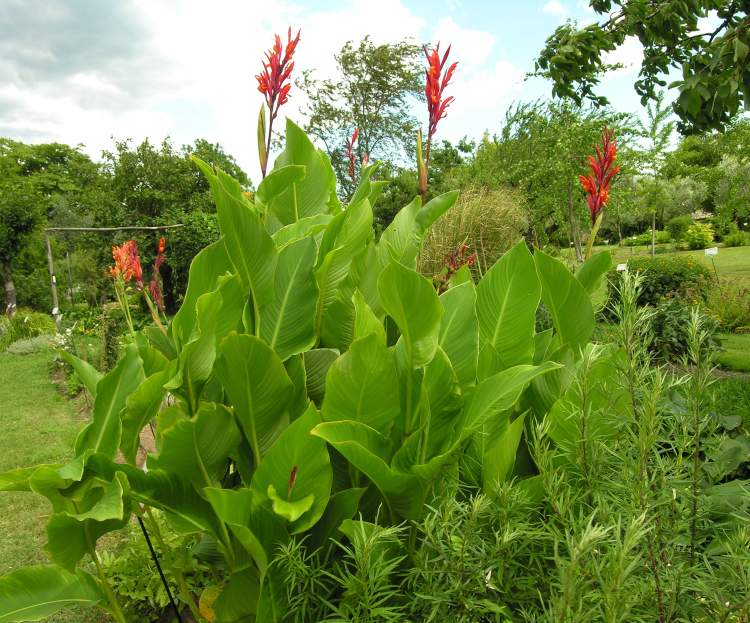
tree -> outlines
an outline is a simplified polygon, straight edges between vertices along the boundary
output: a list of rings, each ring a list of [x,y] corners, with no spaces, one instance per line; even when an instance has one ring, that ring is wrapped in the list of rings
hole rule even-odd
[[[548,39],[536,62],[537,72],[553,80],[552,92],[555,96],[569,98],[580,104],[585,98],[600,106],[609,102],[604,97],[595,93],[601,75],[611,67],[606,62],[604,53],[613,51],[629,37],[636,37],[643,47],[644,55],[635,89],[644,105],[650,100],[656,99],[658,87],[666,86],[666,78],[671,68],[680,68],[682,77],[670,84],[679,91],[672,108],[679,119],[679,128],[684,134],[723,128],[750,99],[750,73],[747,68],[750,45],[750,18],[747,14],[747,3],[736,0],[659,0],[591,0],[590,5],[598,15],[607,16],[604,21],[580,27],[572,21],[560,26]],[[719,21],[716,27],[705,30],[699,21],[714,10]]]
[[[477,149],[473,162],[464,170],[462,184],[493,188],[506,184],[520,189],[525,193],[530,214],[531,229],[529,233],[536,243],[545,242],[548,236],[556,234],[562,223],[567,223],[567,228],[578,257],[582,258],[580,220],[585,213],[577,177],[585,170],[586,158],[601,135],[602,127],[606,125],[614,129],[621,147],[626,146],[632,132],[626,129],[634,125],[629,115],[616,114],[606,109],[584,109],[564,101],[520,104],[508,110],[500,135],[492,137],[485,136]]]
[[[193,145],[185,145],[178,151],[168,139],[156,147],[146,140],[134,147],[129,140],[115,142],[115,151],[104,153],[104,168],[115,203],[99,215],[99,223],[115,226],[185,224],[184,230],[175,230],[169,237],[168,258],[164,270],[164,291],[168,307],[172,307],[185,291],[190,263],[197,252],[218,238],[214,204],[207,181],[190,159],[191,153],[221,169],[239,181],[246,190],[253,188],[250,180],[231,155],[225,153],[221,146],[199,138]],[[140,246],[144,263],[149,263],[153,258],[157,235],[135,236]],[[98,242],[102,251],[102,261],[108,261],[108,245],[101,245],[101,238]],[[172,242],[181,247],[172,253]]]
[[[346,153],[346,141],[350,139],[355,129],[359,127],[359,137],[354,147],[357,162],[361,162],[366,154],[370,160],[382,160],[398,165],[411,160],[418,122],[410,113],[410,99],[423,99],[422,69],[419,60],[422,52],[420,47],[407,41],[393,44],[375,45],[368,36],[357,44],[348,41],[335,57],[339,74],[334,79],[316,80],[311,72],[305,72],[298,83],[309,99],[306,130],[322,142],[344,187],[345,194],[349,194],[353,187],[347,172],[349,163]]]
[[[98,187],[99,172],[97,165],[77,148],[57,143],[29,145],[6,139],[0,139],[0,267],[5,285],[6,312],[12,315],[18,301],[15,278],[19,272],[26,273],[34,270],[36,266],[23,266],[18,262],[34,239],[34,235],[44,223],[75,219],[90,209]]]

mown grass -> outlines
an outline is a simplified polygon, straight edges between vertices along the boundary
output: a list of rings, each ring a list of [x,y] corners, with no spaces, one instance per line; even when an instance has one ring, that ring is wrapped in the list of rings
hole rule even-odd
[[[59,393],[48,373],[49,350],[26,355],[0,354],[0,472],[41,463],[58,463],[70,459],[76,434],[82,423],[79,404],[64,397]],[[0,576],[25,565],[49,563],[43,547],[46,542],[45,526],[51,507],[45,499],[38,495],[22,492],[6,492],[0,494]],[[66,623],[108,620],[103,614],[70,610],[46,620]]]
[[[750,334],[722,334],[721,339],[723,350],[717,354],[717,362],[722,368],[735,371],[744,372],[750,372]]]

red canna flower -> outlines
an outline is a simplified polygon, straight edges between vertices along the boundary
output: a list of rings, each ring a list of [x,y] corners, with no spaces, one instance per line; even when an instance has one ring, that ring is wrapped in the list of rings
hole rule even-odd
[[[450,44],[441,59],[439,52],[440,43],[429,52],[425,46],[423,49],[428,62],[426,73],[425,93],[427,101],[429,115],[428,146],[435,132],[439,121],[446,116],[446,109],[455,99],[451,96],[443,99],[443,93],[453,76],[457,63],[455,62],[448,67],[447,71],[443,73],[451,48]]]
[[[143,289],[142,270],[138,253],[137,244],[135,240],[128,240],[120,246],[112,246],[112,255],[115,262],[115,266],[110,268],[110,274],[115,278],[122,278],[125,283],[135,280],[138,289]]]
[[[595,156],[588,156],[588,162],[591,171],[588,176],[579,175],[579,180],[585,193],[591,218],[592,225],[596,222],[604,207],[608,203],[610,186],[613,179],[620,170],[620,166],[614,166],[617,149],[613,131],[605,127],[602,132],[602,141],[601,146],[595,145]]]
[[[354,152],[354,144],[356,143],[359,133],[359,128],[356,128],[353,133],[351,139],[346,141],[346,151],[347,157],[349,161],[349,165],[348,170],[350,178],[355,182],[356,168],[355,169],[356,162],[356,156]]]
[[[271,115],[271,119],[275,118],[280,107],[287,102],[291,84],[287,82],[295,65],[292,59],[295,50],[300,38],[300,29],[294,39],[291,38],[291,26],[288,31],[288,39],[284,50],[279,34],[275,36],[275,44],[266,54],[266,59],[263,63],[263,71],[256,76],[258,83],[258,90],[263,93]]]

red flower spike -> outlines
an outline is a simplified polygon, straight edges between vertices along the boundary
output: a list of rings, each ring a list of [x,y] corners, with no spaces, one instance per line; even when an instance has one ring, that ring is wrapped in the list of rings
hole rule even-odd
[[[155,302],[159,310],[163,312],[165,311],[161,281],[160,269],[165,260],[165,253],[166,241],[164,237],[160,237],[157,247],[157,254],[154,261],[152,278],[149,284],[149,292],[153,301]]]
[[[300,29],[293,40],[291,34],[291,28],[289,28],[285,51],[279,35],[275,35],[275,42],[273,47],[265,53],[266,59],[263,63],[263,71],[256,76],[258,83],[258,90],[263,93],[271,115],[271,119],[275,118],[280,107],[288,101],[291,84],[287,83],[294,67],[292,58],[300,38]]]
[[[614,177],[620,170],[620,166],[614,166],[617,149],[613,131],[605,127],[602,132],[602,139],[601,146],[595,145],[595,156],[588,156],[588,162],[591,172],[587,176],[579,175],[579,180],[585,193],[592,223],[593,225],[608,202],[610,185]]]
[[[443,99],[443,92],[452,79],[457,63],[453,62],[443,74],[443,72],[452,46],[448,47],[441,59],[439,52],[440,43],[428,53],[427,47],[423,47],[428,64],[426,72],[425,94],[427,101],[429,115],[428,144],[436,130],[439,121],[446,116],[446,109],[455,99],[451,96]]]
[[[294,465],[290,473],[289,481],[288,482],[287,501],[291,501],[291,497],[293,489],[296,483],[298,470],[298,466]]]

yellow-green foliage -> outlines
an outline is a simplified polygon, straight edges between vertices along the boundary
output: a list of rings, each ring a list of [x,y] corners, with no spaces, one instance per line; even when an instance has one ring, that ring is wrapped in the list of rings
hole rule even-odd
[[[476,252],[479,269],[483,273],[506,251],[513,245],[528,227],[528,216],[522,196],[512,189],[490,189],[479,188],[463,190],[454,207],[437,220],[425,238],[420,267],[425,274],[436,274],[441,270],[450,254],[463,244],[469,246],[469,252]]]

